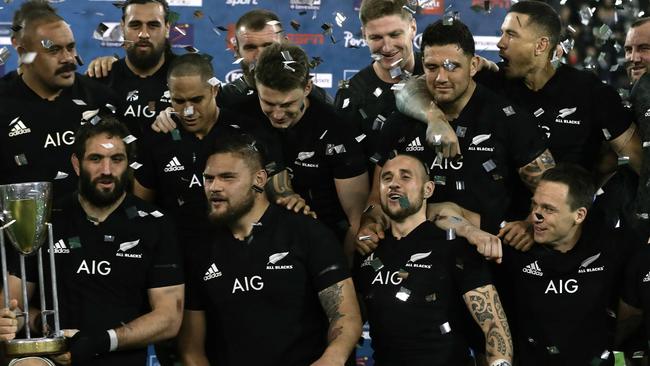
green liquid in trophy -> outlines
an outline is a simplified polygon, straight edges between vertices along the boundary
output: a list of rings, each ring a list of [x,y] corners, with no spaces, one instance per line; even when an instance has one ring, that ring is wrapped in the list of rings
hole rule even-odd
[[[36,237],[38,230],[37,226],[39,221],[37,218],[38,212],[37,201],[34,199],[22,199],[18,200],[11,200],[7,201],[7,209],[11,214],[12,218],[17,221],[8,228],[11,232],[9,235],[13,240],[14,244],[22,253],[27,254],[32,252],[35,244]]]

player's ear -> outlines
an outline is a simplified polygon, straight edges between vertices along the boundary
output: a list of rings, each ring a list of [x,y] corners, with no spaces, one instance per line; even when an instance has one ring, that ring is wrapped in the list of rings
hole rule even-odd
[[[575,220],[576,224],[580,224],[583,223],[587,215],[587,210],[585,207],[581,207],[577,210],[576,211],[575,216]]]
[[[434,191],[435,187],[435,185],[433,181],[426,181],[423,188],[424,192],[423,195],[425,199],[427,199],[431,197]]]
[[[78,177],[80,174],[80,163],[78,157],[75,155],[77,154],[72,154],[71,158],[71,162],[74,170]]]

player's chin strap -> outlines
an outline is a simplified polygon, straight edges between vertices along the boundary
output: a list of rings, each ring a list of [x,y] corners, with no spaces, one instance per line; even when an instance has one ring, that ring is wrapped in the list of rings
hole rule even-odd
[[[511,366],[511,363],[508,361],[504,359],[498,359],[490,364],[490,366]]]

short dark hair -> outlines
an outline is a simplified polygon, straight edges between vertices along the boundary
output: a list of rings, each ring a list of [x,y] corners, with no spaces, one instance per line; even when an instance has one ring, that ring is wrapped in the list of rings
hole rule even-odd
[[[359,17],[363,27],[369,22],[386,16],[396,15],[401,16],[404,20],[409,20],[413,19],[413,14],[404,8],[409,6],[409,2],[406,0],[363,0],[360,7]]]
[[[265,28],[269,22],[277,22],[277,24],[282,30],[282,25],[277,14],[269,10],[263,9],[256,9],[247,12],[240,17],[236,23],[235,27],[235,31],[238,32],[241,27],[245,27],[247,29],[255,31],[259,31]]]
[[[76,132],[73,147],[73,153],[81,160],[85,156],[87,140],[95,136],[105,133],[111,137],[118,137],[122,139],[130,135],[128,128],[113,115],[109,112],[103,112],[98,114],[99,120],[95,123],[88,122],[82,125]],[[136,150],[135,141],[128,144],[125,141],[125,148],[128,161],[133,161]]]
[[[463,23],[455,19],[450,25],[445,25],[442,20],[439,20],[429,25],[428,25],[422,35],[421,42],[421,48],[424,52],[425,47],[430,46],[435,46],[456,45],[460,47],[466,55],[470,56],[470,57],[475,55],[475,42],[472,34],[468,27]]]
[[[590,208],[593,202],[596,189],[593,180],[593,175],[584,168],[579,165],[572,163],[561,163],[553,168],[547,170],[542,174],[540,182],[551,182],[560,183],[568,186],[568,193],[567,202],[571,210],[574,211],[581,207]]]
[[[550,58],[554,53],[561,34],[562,26],[559,14],[549,5],[543,2],[534,0],[523,0],[511,6],[507,13],[512,13],[514,12],[528,15],[530,20],[528,24],[534,24],[548,34],[550,45]]]
[[[121,5],[122,11],[122,21],[124,21],[127,7],[131,5],[137,4],[142,5],[150,3],[155,3],[160,4],[163,8],[165,22],[168,23],[170,22],[170,10],[169,5],[166,0],[127,0]]]
[[[225,136],[219,136],[215,138],[207,145],[206,156],[208,158],[213,155],[230,153],[242,159],[252,171],[264,169],[265,155],[265,147],[251,135],[243,133],[233,133]]]
[[[13,38],[19,38],[22,34],[21,32],[24,26],[25,20],[32,18],[35,14],[50,12],[56,14],[56,9],[50,5],[50,3],[46,0],[31,0],[23,3],[17,11],[15,11],[12,19],[11,36]]]
[[[199,75],[204,82],[210,79],[215,75],[211,61],[211,57],[203,54],[193,53],[187,53],[182,55],[174,57],[169,67],[167,75],[167,79],[173,76],[190,76]]]
[[[644,17],[636,20],[631,24],[630,28],[636,28],[641,26],[649,22],[650,22],[650,17]]]
[[[410,152],[401,152],[397,153],[393,153],[389,155],[389,160],[391,160],[397,157],[403,156],[408,157],[419,162],[423,172],[423,177],[425,182],[431,180],[430,177],[430,170],[425,161],[424,161],[418,156],[417,155]]]
[[[309,71],[309,63],[307,55],[300,47],[286,43],[274,43],[263,50],[259,57],[254,71],[256,82],[274,90],[285,92],[300,88],[304,88],[307,84],[310,78]],[[288,52],[293,62],[289,63],[284,63],[288,60],[283,56]]]

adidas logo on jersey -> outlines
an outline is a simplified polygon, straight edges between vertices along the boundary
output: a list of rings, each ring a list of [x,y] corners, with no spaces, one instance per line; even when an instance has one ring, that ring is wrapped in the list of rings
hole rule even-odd
[[[217,266],[213,263],[208,269],[203,277],[204,281],[207,281],[222,276],[222,272],[218,270]]]
[[[164,169],[164,172],[167,172],[180,171],[184,170],[184,167],[177,158],[177,157],[174,156],[169,162]]]
[[[20,117],[15,117],[17,118],[13,119],[9,126],[12,126],[8,134],[9,137],[13,137],[29,133],[32,131],[20,120]]]
[[[424,151],[424,148],[420,140],[419,136],[417,137],[409,143],[405,149],[405,151],[409,152],[416,151]]]
[[[531,274],[537,276],[542,276],[544,275],[542,271],[537,262],[538,261],[536,261],[532,263],[523,268],[522,271],[525,273]]]
[[[60,240],[54,243],[54,253],[57,254],[66,254],[70,253],[70,251],[65,244],[65,243],[62,238]]]
[[[650,272],[648,272],[645,276],[643,280],[643,282],[650,282]]]

